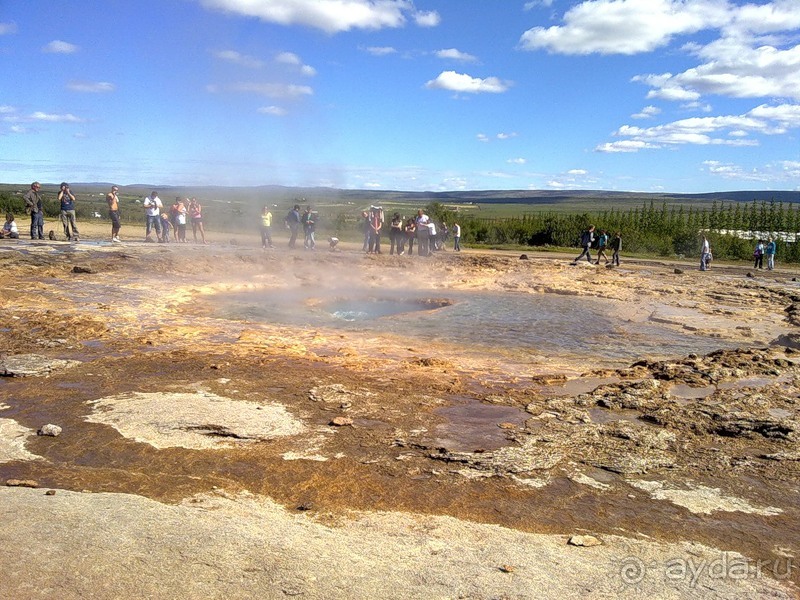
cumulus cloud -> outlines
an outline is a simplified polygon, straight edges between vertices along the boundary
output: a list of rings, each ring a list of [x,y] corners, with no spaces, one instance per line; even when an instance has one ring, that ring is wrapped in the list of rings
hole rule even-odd
[[[208,8],[249,17],[255,17],[265,21],[285,25],[298,25],[311,27],[333,34],[354,29],[373,30],[402,27],[411,19],[420,26],[429,27],[439,23],[439,15],[435,11],[423,12],[415,10],[412,0],[200,0],[203,5]]]
[[[477,58],[470,54],[458,50],[454,48],[442,49],[435,52],[435,54],[438,58],[446,60],[453,60],[463,62],[477,62]]]
[[[560,54],[632,54],[651,51],[668,43],[676,35],[692,33],[711,27],[718,27],[724,24],[728,16],[727,3],[712,0],[590,0],[570,8],[564,15],[564,24],[547,28],[535,27],[525,32],[520,39],[520,47],[527,50],[543,49]]]
[[[651,118],[661,113],[661,109],[660,108],[650,105],[645,107],[638,113],[631,115],[632,118],[637,119],[646,119]]]
[[[633,152],[643,149],[687,145],[708,145],[753,146],[758,145],[758,141],[753,139],[744,139],[750,134],[773,135],[785,134],[790,129],[800,128],[800,104],[783,104],[774,106],[761,105],[742,115],[735,115],[688,118],[648,128],[625,125],[619,128],[614,135],[626,139],[599,145],[596,150],[602,152]]]
[[[268,115],[281,117],[287,115],[287,110],[281,107],[272,105],[258,108],[257,111],[262,114],[268,114]]]
[[[527,159],[520,157],[516,157],[518,158],[512,158],[507,160],[506,162],[510,164],[512,164],[523,165],[527,163]]]
[[[213,56],[217,58],[231,63],[250,68],[259,68],[263,67],[264,63],[263,61],[254,57],[246,55],[234,50],[220,50],[212,52]]]
[[[489,137],[482,133],[480,133],[476,135],[477,140],[484,143],[488,143],[489,141]]]
[[[0,22],[0,35],[4,35],[13,34],[17,32],[17,27],[16,23],[10,22]]]
[[[428,89],[440,89],[453,91],[461,93],[502,93],[508,90],[512,83],[503,81],[496,77],[489,77],[484,79],[471,77],[470,75],[458,73],[454,71],[445,71],[439,74],[436,79],[428,81],[425,85]]]
[[[71,54],[78,51],[78,46],[61,40],[54,40],[45,45],[41,50],[46,53],[65,54]]]
[[[504,140],[514,138],[518,136],[518,133],[514,132],[501,132],[497,134],[496,135],[497,139],[502,140]]]
[[[276,56],[276,62],[297,67],[302,74],[308,76],[312,76],[316,75],[316,70],[311,66],[303,64],[302,60],[297,54],[289,52],[282,52]]]
[[[419,11],[414,14],[414,19],[417,25],[421,27],[433,27],[438,26],[441,21],[440,15],[435,11]]]
[[[86,93],[106,93],[115,91],[116,87],[114,84],[107,82],[96,82],[72,81],[67,84],[67,89],[71,91]]]

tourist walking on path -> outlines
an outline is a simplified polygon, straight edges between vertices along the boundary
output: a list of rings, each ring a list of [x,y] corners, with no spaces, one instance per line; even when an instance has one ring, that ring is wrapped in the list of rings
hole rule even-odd
[[[274,248],[271,236],[272,214],[267,206],[264,206],[261,217],[261,232],[262,248]]]
[[[619,259],[619,255],[621,251],[622,245],[621,232],[616,232],[610,244],[610,247],[612,251],[612,256],[611,261],[612,265],[619,266],[620,263]]]
[[[288,213],[284,221],[286,228],[290,230],[289,248],[294,249],[296,244],[296,240],[300,224],[300,207],[296,203],[293,208]]]
[[[595,225],[590,225],[583,233],[581,237],[580,243],[582,247],[582,251],[580,255],[573,260],[572,264],[575,265],[579,260],[585,256],[590,265],[592,263],[591,254],[590,255],[591,246],[594,240]]]
[[[202,211],[202,207],[196,198],[192,198],[189,203],[188,212],[191,220],[194,242],[197,243],[197,233],[200,232],[202,244],[208,244],[205,238]]]
[[[768,270],[774,270],[774,260],[776,252],[776,243],[772,237],[768,237],[768,242],[766,246],[765,251],[767,258],[767,266]]]
[[[757,242],[753,255],[754,259],[754,268],[763,269],[763,257],[765,248],[764,247],[763,240],[759,239]]]
[[[461,251],[460,243],[461,235],[461,227],[458,223],[454,223],[453,227],[454,247],[454,251]]]
[[[111,242],[120,242],[119,233],[121,228],[119,210],[118,192],[119,188],[115,185],[112,185],[111,190],[106,196],[106,200],[109,208],[109,217],[112,223],[111,236]]]
[[[75,197],[70,190],[69,184],[63,181],[60,186],[60,190],[58,194],[58,199],[60,203],[60,218],[67,241],[73,240],[77,242],[79,234],[76,224],[75,201]]]
[[[158,196],[158,191],[152,191],[150,195],[145,198],[143,204],[146,216],[146,233],[145,242],[153,242],[150,231],[155,230],[158,242],[162,242],[161,213],[163,206],[162,202]]]
[[[26,212],[31,215],[30,236],[32,240],[38,239],[43,241],[44,237],[43,230],[44,225],[43,214],[43,200],[39,190],[41,186],[39,182],[33,182],[29,191],[24,195],[25,207]]]
[[[704,271],[708,270],[709,266],[710,246],[708,239],[703,235],[703,241],[701,247],[700,270]]]
[[[601,257],[605,260],[605,264],[609,264],[609,260],[605,252],[608,242],[608,235],[605,230],[601,230],[597,240],[598,253],[596,263],[599,266]]]

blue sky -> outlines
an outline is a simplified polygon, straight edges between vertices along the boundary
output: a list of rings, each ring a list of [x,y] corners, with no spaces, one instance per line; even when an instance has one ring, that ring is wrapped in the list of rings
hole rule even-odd
[[[120,184],[329,186],[356,189],[434,191],[478,189],[587,189],[686,193],[743,189],[800,189],[800,0],[744,3],[724,0],[443,0],[83,0],[79,1],[1,0],[0,9],[0,181],[10,182],[106,181]]]

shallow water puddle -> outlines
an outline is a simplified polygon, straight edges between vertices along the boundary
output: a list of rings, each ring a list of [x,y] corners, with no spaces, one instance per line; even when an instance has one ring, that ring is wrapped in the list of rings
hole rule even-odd
[[[494,450],[510,444],[506,434],[508,429],[501,428],[501,423],[507,427],[522,425],[530,415],[519,408],[486,404],[473,400],[468,400],[463,403],[436,409],[434,414],[446,420],[437,426],[434,432],[435,437],[434,444],[455,452],[472,452],[478,450]]]

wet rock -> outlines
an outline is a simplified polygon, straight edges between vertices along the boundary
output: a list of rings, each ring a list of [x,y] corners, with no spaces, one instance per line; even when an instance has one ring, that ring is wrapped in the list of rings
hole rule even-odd
[[[304,502],[300,504],[295,508],[299,511],[308,511],[313,509],[313,504],[310,502]]]
[[[512,573],[516,570],[513,566],[509,565],[502,565],[498,568],[501,572],[506,573]]]
[[[763,419],[755,417],[733,415],[729,417],[717,415],[717,420],[721,421],[711,427],[710,432],[727,437],[748,437],[756,434],[767,438],[782,439],[789,439],[790,435],[795,431],[792,422],[772,419]]]
[[[529,260],[529,258],[527,254],[522,254],[521,256],[520,254],[519,260]]]
[[[42,436],[47,436],[56,437],[62,433],[62,427],[52,424],[45,425],[37,431],[37,435]]]
[[[349,426],[353,425],[353,419],[349,417],[339,416],[340,417],[335,417],[330,421],[330,425],[339,427],[344,426]]]
[[[575,535],[570,537],[567,543],[572,546],[587,547],[591,547],[595,546],[602,545],[602,542],[597,537],[590,535]]]
[[[10,479],[6,481],[6,486],[11,487],[17,487],[38,488],[39,486],[38,482],[34,480]]]
[[[46,496],[51,496],[56,495],[56,490],[52,489],[48,490],[45,493]]]
[[[82,274],[90,274],[94,272],[91,268],[82,266],[75,265],[72,270],[73,273]]]
[[[684,273],[683,269],[677,268],[674,269],[674,274],[679,274],[679,275]]]
[[[47,375],[53,372],[71,368],[82,363],[79,361],[50,358],[42,355],[34,354],[20,354],[18,355],[8,356],[0,360],[0,376],[19,377],[31,377]]]

